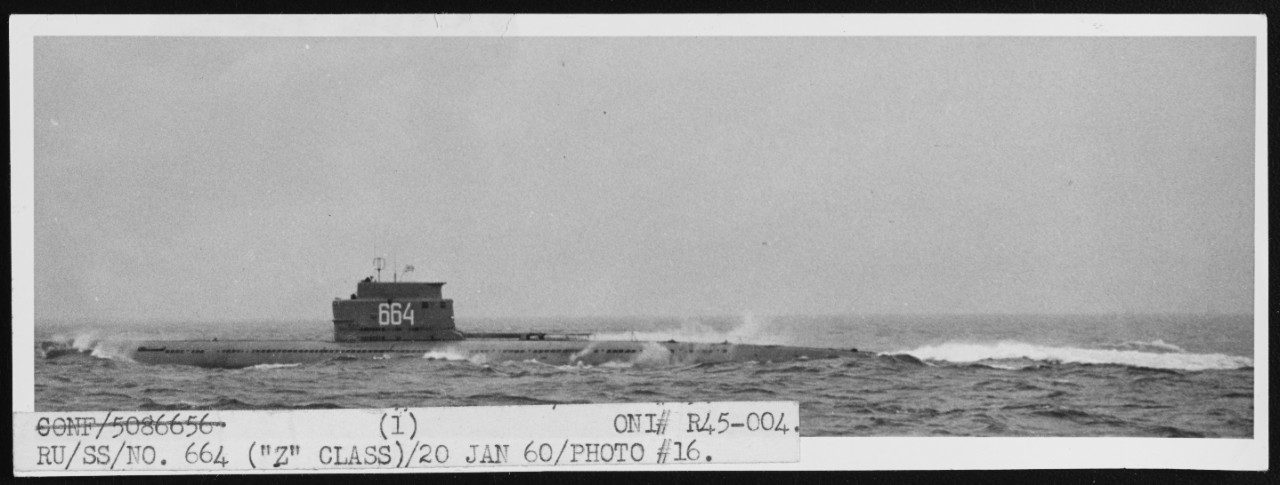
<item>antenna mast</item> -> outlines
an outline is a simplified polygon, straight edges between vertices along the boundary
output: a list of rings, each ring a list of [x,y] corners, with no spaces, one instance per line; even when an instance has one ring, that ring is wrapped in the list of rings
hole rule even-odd
[[[373,263],[378,275],[378,280],[380,283],[380,271],[385,267],[385,262],[384,258],[380,257],[375,257]]]

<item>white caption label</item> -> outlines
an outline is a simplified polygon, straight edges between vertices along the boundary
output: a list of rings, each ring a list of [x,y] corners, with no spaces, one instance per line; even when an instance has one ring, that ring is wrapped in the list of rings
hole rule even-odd
[[[797,402],[704,402],[435,408],[269,411],[83,412],[15,413],[15,472],[22,475],[60,475],[82,473],[155,471],[194,472],[376,469],[422,469],[488,466],[647,465],[657,467],[682,464],[796,462],[799,458],[799,411]]]

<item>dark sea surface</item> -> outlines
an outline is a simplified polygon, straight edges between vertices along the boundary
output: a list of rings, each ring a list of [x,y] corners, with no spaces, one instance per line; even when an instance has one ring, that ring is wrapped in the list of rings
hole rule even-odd
[[[1081,436],[1252,437],[1254,420],[1253,319],[1249,315],[1105,315],[1083,316],[992,315],[926,316],[798,316],[764,317],[747,315],[719,318],[458,319],[459,327],[471,332],[532,330],[597,333],[597,339],[732,342],[851,348],[875,352],[854,358],[783,363],[738,363],[707,365],[616,365],[593,367],[555,366],[533,362],[478,364],[461,354],[448,361],[411,358],[322,362],[298,365],[267,365],[235,370],[137,364],[121,356],[131,341],[147,339],[331,339],[329,322],[153,323],[89,323],[39,322],[36,327],[37,341],[60,340],[94,352],[55,359],[36,358],[35,370],[36,411],[364,408],[621,402],[799,400],[803,436]]]

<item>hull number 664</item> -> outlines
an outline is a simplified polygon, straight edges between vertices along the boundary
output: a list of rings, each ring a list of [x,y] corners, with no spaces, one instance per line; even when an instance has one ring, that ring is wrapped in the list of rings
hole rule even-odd
[[[414,321],[414,313],[411,304],[397,303],[382,303],[379,305],[378,318],[379,325],[400,325],[407,322],[408,324],[412,325]]]

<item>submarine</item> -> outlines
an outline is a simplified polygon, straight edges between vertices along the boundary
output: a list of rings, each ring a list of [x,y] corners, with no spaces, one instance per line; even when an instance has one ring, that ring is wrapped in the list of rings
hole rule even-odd
[[[596,340],[588,333],[549,333],[536,331],[515,333],[474,333],[461,331],[455,326],[453,300],[443,297],[444,282],[384,282],[369,276],[357,283],[356,292],[347,298],[336,298],[332,303],[333,341],[275,340],[152,340],[130,343],[126,353],[131,360],[145,364],[199,366],[209,368],[242,368],[268,364],[299,364],[333,360],[416,358],[464,359],[477,363],[512,361],[531,361],[555,365],[598,365],[610,363],[639,363],[656,365],[737,362],[776,362],[853,357],[858,350],[747,344],[656,341]],[[43,357],[52,358],[83,352],[63,343],[42,343]]]

